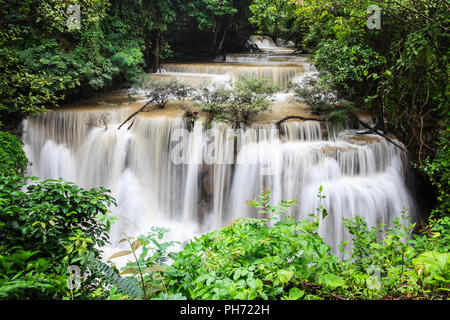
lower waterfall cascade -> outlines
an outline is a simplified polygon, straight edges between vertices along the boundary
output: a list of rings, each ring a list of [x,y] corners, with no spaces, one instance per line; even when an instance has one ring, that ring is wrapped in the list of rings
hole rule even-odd
[[[400,217],[405,208],[413,220],[417,215],[417,209],[405,182],[406,156],[399,148],[377,135],[356,135],[357,128],[338,129],[317,121],[285,121],[278,132],[275,122],[254,123],[235,132],[223,123],[214,123],[210,130],[201,119],[196,121],[191,131],[187,131],[184,119],[180,116],[156,116],[138,115],[130,130],[117,128],[136,109],[130,106],[112,106],[94,108],[61,109],[24,121],[24,149],[30,161],[28,175],[48,179],[64,178],[86,188],[102,186],[111,190],[118,203],[117,207],[111,208],[113,215],[119,218],[112,228],[110,236],[113,246],[121,239],[122,232],[135,236],[148,232],[152,226],[167,226],[174,240],[184,241],[201,234],[226,225],[236,218],[259,216],[246,204],[268,187],[274,204],[284,200],[298,200],[298,204],[287,212],[299,219],[306,218],[323,203],[329,214],[320,224],[319,232],[339,256],[336,246],[350,237],[341,220],[359,215],[365,218],[369,225],[388,224],[396,217]],[[269,51],[264,55],[240,54],[227,56],[227,62],[206,64],[182,63],[167,64],[164,71],[154,76],[164,75],[177,78],[212,76],[213,81],[224,81],[223,75],[231,75],[226,81],[240,74],[256,72],[258,77],[267,76],[273,81],[283,84],[299,81],[315,69],[306,63],[306,58],[289,55],[280,50],[274,53]],[[183,161],[174,161],[175,148],[184,150]],[[108,117],[107,128],[97,124],[106,113]],[[210,148],[214,149],[213,161],[205,161]],[[317,197],[320,185],[323,189],[324,200]]]

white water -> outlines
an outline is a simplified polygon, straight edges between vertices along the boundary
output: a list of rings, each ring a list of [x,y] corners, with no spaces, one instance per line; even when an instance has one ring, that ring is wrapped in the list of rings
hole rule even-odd
[[[214,61],[189,63],[163,63],[161,72],[152,74],[152,77],[167,79],[174,78],[180,81],[194,86],[207,85],[214,83],[224,84],[237,82],[243,77],[266,78],[273,83],[277,83],[283,88],[287,87],[289,83],[300,83],[305,76],[316,72],[316,68],[307,62],[307,58],[303,56],[295,56],[291,54],[295,50],[279,47],[268,37],[253,36],[253,41],[264,52],[256,54],[227,54],[225,62]]]
[[[255,211],[246,205],[246,201],[254,199],[265,187],[271,189],[273,202],[296,199],[300,204],[288,213],[304,219],[319,207],[318,190],[322,185],[326,197],[322,203],[330,214],[320,225],[320,233],[333,248],[348,238],[341,219],[361,215],[372,225],[389,222],[395,217],[400,216],[404,206],[411,216],[415,215],[414,203],[404,183],[405,157],[399,149],[376,136],[356,136],[352,129],[335,133],[328,127],[329,138],[322,136],[324,127],[317,121],[284,122],[280,137],[272,124],[256,124],[238,132],[236,165],[228,164],[234,161],[233,135],[225,124],[214,124],[215,135],[213,139],[199,119],[191,132],[178,137],[179,130],[186,125],[181,117],[137,117],[131,130],[117,127],[134,109],[128,107],[108,108],[108,129],[98,123],[105,114],[105,109],[91,110],[65,110],[48,113],[40,117],[27,120],[24,124],[24,148],[31,163],[28,174],[45,178],[64,178],[87,188],[103,186],[111,190],[118,203],[111,211],[120,221],[113,226],[111,233],[112,244],[116,245],[122,234],[137,235],[150,231],[151,226],[164,226],[173,229],[170,238],[183,241],[229,223],[233,218],[255,216]],[[172,150],[183,146],[185,165],[174,160]],[[255,57],[252,61],[259,68],[266,67],[270,58]],[[204,73],[204,66],[191,64],[189,72]],[[227,68],[227,64],[214,67],[217,75],[219,68]],[[271,66],[275,75],[281,67]],[[310,68],[296,75],[303,76],[305,71],[315,72]],[[304,57],[298,57],[298,63],[305,63]],[[236,63],[241,58],[235,54]]]

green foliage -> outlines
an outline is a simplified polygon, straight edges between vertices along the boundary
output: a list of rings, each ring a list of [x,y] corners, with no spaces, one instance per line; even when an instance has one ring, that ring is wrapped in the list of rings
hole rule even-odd
[[[450,177],[450,150],[449,146],[450,140],[450,125],[448,119],[449,115],[447,110],[441,113],[446,119],[441,131],[441,135],[439,140],[436,144],[437,150],[432,162],[428,157],[420,169],[426,173],[436,190],[438,204],[431,214],[432,217],[442,217],[447,216],[450,211],[450,183],[449,185]]]
[[[24,174],[28,163],[28,161],[22,148],[22,143],[17,137],[5,132],[0,131],[0,175],[7,175]]]
[[[448,285],[450,267],[446,261],[448,248],[447,247],[450,237],[448,222],[440,221],[438,229],[443,232],[431,237],[416,235],[409,237],[415,224],[408,224],[404,218],[397,218],[393,220],[393,226],[387,229],[383,226],[368,228],[367,223],[359,217],[345,220],[345,225],[353,237],[352,242],[353,246],[351,258],[343,263],[343,275],[351,278],[352,291],[351,296],[374,299],[386,296],[424,296],[428,298],[439,297],[448,289],[441,289]],[[360,284],[368,284],[367,288],[362,288]],[[425,281],[424,274],[430,276]],[[429,258],[432,253],[434,258]]]
[[[130,86],[138,82],[139,76],[142,72],[142,66],[144,65],[143,54],[137,46],[133,47],[125,48],[121,50],[111,46],[110,50],[112,54],[111,59],[111,63],[116,66],[120,70],[126,86]]]
[[[323,116],[328,122],[344,127],[348,123],[349,113],[352,109],[352,104],[348,102],[337,92],[333,89],[333,85],[328,81],[324,79],[321,79],[317,76],[305,78],[301,85],[295,85],[294,88],[297,100],[306,104],[312,112]]]
[[[437,228],[446,232],[432,238],[416,236],[410,239],[410,233],[414,226],[399,218],[394,219],[392,228],[383,226],[369,228],[366,222],[358,216],[344,222],[352,236],[353,251],[350,258],[340,261],[331,253],[331,249],[317,233],[320,221],[327,218],[327,210],[321,205],[309,219],[297,221],[288,216],[283,216],[295,202],[289,201],[272,206],[269,189],[248,204],[267,217],[262,219],[237,219],[229,226],[194,239],[185,246],[165,273],[168,294],[180,293],[190,299],[281,299],[285,300],[310,299],[374,299],[396,297],[407,299],[414,298],[445,298],[449,283],[448,244],[450,234],[447,229]],[[324,198],[319,189],[319,199]],[[427,246],[428,240],[434,244]]]
[[[320,218],[313,215],[311,220],[296,221],[290,217],[281,218],[270,227],[268,219],[237,219],[229,226],[202,236],[188,243],[175,259],[167,274],[168,292],[180,292],[190,299],[273,299],[280,298],[290,292],[288,297],[295,298],[302,296],[301,290],[308,290],[310,283],[319,283],[326,287],[345,286],[339,276],[332,277],[338,262],[330,248],[317,233]],[[281,203],[275,206],[270,205],[269,190],[250,203],[253,207],[261,209],[261,213],[277,216],[287,211],[295,202],[291,201]],[[305,295],[305,299],[314,299],[314,294]],[[298,287],[300,291],[290,289]]]
[[[31,179],[13,176],[0,176],[0,227],[2,231],[0,235],[0,253],[6,263],[2,266],[7,266],[11,254],[23,255],[27,252],[32,252],[32,259],[25,263],[16,265],[17,268],[24,267],[24,269],[17,272],[16,276],[10,278],[7,269],[0,270],[5,286],[12,286],[20,291],[20,283],[32,290],[27,284],[33,275],[41,277],[48,273],[49,286],[54,279],[56,284],[63,280],[69,265],[74,264],[79,265],[84,272],[89,252],[93,258],[99,258],[101,253],[100,248],[108,242],[108,231],[112,220],[108,215],[108,207],[114,204],[114,199],[109,196],[107,190],[102,188],[85,190],[71,183],[66,182],[49,180],[41,182]],[[64,292],[58,284],[58,291],[46,291],[45,294],[61,297]],[[90,282],[89,278],[83,290],[87,291],[91,290]],[[24,294],[21,298],[32,297],[37,298],[34,290],[30,295]],[[39,286],[34,289],[41,290],[43,286]],[[29,179],[32,183],[27,185]]]
[[[260,113],[270,111],[270,103],[268,98],[273,94],[279,90],[278,85],[269,83],[268,79],[264,78],[260,79],[244,77],[230,89],[224,87],[206,88],[201,89],[200,93],[196,98],[200,105],[200,109],[207,114],[208,121],[221,121],[226,122],[237,128],[242,124],[246,124]]]
[[[99,22],[104,16],[108,2],[103,0],[93,1],[71,1],[46,0],[42,1],[19,1],[9,2],[1,1],[0,10],[0,98],[0,118],[12,128],[24,117],[37,114],[47,108],[54,107],[68,94],[77,94],[76,88],[80,86],[91,89],[101,88],[110,83],[112,77],[119,72],[101,53],[101,44],[102,38],[99,29]],[[69,30],[66,24],[68,17],[66,10],[71,4],[77,4],[83,14],[80,30]]]
[[[135,298],[151,299],[162,299],[167,300],[184,298],[178,293],[168,295],[166,287],[164,273],[167,269],[167,262],[174,257],[173,253],[168,252],[169,248],[175,245],[177,242],[161,242],[164,236],[169,230],[164,228],[152,227],[151,232],[146,235],[138,237],[135,241],[132,237],[125,236],[120,242],[127,242],[129,246],[130,250],[121,251],[112,255],[109,260],[119,257],[133,255],[134,261],[127,263],[121,270],[120,275],[126,275],[125,279],[131,281],[135,284],[133,292]],[[119,281],[114,280],[113,284],[119,288],[123,287]],[[130,285],[128,285],[128,291],[130,291]]]
[[[17,52],[8,48],[0,48],[0,118],[4,123],[19,122],[13,118],[20,118],[29,114],[33,115],[49,106],[54,106],[62,97],[58,95],[50,88],[52,81],[56,80],[50,75],[48,76],[44,71],[34,72],[28,71],[19,59]]]
[[[260,33],[266,35],[270,35],[277,40],[280,36],[285,37],[286,34],[289,34],[289,28],[292,24],[292,22],[295,18],[294,15],[296,4],[289,0],[253,0],[250,9],[252,15],[249,19],[251,23],[255,24],[258,28]]]
[[[385,59],[372,49],[366,46],[358,45],[349,46],[349,44],[338,40],[326,40],[321,42],[320,46],[316,52],[314,61],[317,67],[324,69],[327,73],[323,77],[328,80],[332,86],[338,88],[345,93],[348,98],[355,99],[355,95],[360,94],[360,83],[364,81],[371,81],[372,77],[376,79],[379,76],[374,74],[370,70],[376,70],[377,67],[381,66],[385,63]]]
[[[30,299],[57,298],[58,293],[64,293],[67,285],[67,275],[61,274],[54,271],[55,265],[51,259],[33,257],[39,253],[39,251],[23,251],[19,246],[12,251],[5,253],[0,249],[0,299]]]
[[[30,237],[36,251],[26,247],[14,230],[18,226],[13,222],[5,223],[4,215],[9,219],[13,209],[9,204],[16,197],[28,198],[16,188],[22,183],[20,178],[3,178],[0,189],[3,218],[1,226],[6,234],[13,237],[15,245],[2,245],[0,252],[0,298],[61,298],[69,294],[65,286],[68,277],[64,272],[66,256],[62,250],[58,256],[47,251],[52,242],[59,241],[67,250],[72,242],[78,242],[79,253],[71,255],[70,263],[77,262],[93,271],[93,278],[86,284],[91,289],[82,288],[86,293],[75,292],[75,297],[101,298],[111,300],[138,299],[279,299],[286,300],[347,299],[414,298],[441,299],[447,297],[450,273],[448,243],[450,238],[448,217],[434,221],[428,234],[409,236],[414,226],[402,218],[393,219],[393,227],[369,227],[361,217],[345,220],[345,224],[351,236],[352,250],[350,258],[340,261],[318,233],[319,223],[329,215],[323,204],[307,219],[299,221],[289,216],[289,210],[297,201],[283,201],[275,206],[270,199],[271,190],[266,190],[254,200],[247,202],[264,218],[236,219],[231,225],[194,239],[176,254],[168,251],[176,243],[162,241],[168,229],[153,227],[150,233],[135,239],[125,235],[121,242],[127,242],[129,249],[115,253],[108,260],[132,255],[132,259],[119,271],[109,260],[110,266],[98,260],[98,251],[90,245],[101,244],[93,238],[103,238],[92,232],[80,236],[78,228],[69,236],[58,235],[58,228],[49,221],[42,226],[44,219],[21,222],[26,234],[21,237]],[[81,194],[92,199],[92,193],[103,192],[96,190],[76,192],[72,184],[53,189],[48,184],[58,185],[50,181],[43,183],[48,194],[58,199],[46,199],[63,211],[65,201],[50,191],[61,189],[72,195],[63,198],[80,199],[81,208],[85,203]],[[36,197],[24,200],[24,204],[41,197],[38,191],[43,188],[32,185],[28,192],[36,193]],[[49,237],[58,236],[43,243],[43,236],[37,242],[35,234],[40,234],[43,227]],[[94,199],[94,211],[103,211],[103,206],[95,207]],[[318,197],[324,199],[320,187]],[[340,248],[343,252],[348,240]],[[106,220],[99,227],[104,229]],[[26,228],[29,223],[35,228]],[[58,253],[58,247],[51,250]]]
[[[432,156],[434,151],[432,146],[439,129],[438,121],[443,114],[448,119],[447,105],[448,89],[448,6],[445,1],[380,1],[360,0],[356,1],[344,0],[305,0],[297,7],[296,14],[299,20],[305,22],[309,27],[309,31],[304,40],[304,45],[314,50],[314,63],[323,73],[323,78],[331,84],[334,90],[357,106],[369,107],[379,119],[383,119],[386,125],[386,131],[392,132],[402,141],[408,142],[407,148],[414,154],[413,160],[420,165],[427,156]],[[381,29],[370,30],[366,25],[369,17],[366,9],[375,3],[381,10]]]

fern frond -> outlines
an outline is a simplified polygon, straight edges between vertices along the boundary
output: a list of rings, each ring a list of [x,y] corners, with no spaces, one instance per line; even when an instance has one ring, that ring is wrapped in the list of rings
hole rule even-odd
[[[128,295],[132,298],[139,299],[143,297],[144,295],[143,291],[138,282],[137,279],[129,277],[122,277],[115,272],[113,268],[102,262],[96,259],[90,259],[89,263],[88,261],[89,266],[101,272],[104,276],[104,280],[109,284],[113,285],[117,288],[120,293]]]

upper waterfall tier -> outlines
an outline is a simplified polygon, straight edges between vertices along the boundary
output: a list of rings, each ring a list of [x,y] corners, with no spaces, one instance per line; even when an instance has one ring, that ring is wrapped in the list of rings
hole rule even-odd
[[[293,50],[284,48],[277,47],[270,38],[255,36],[253,40],[260,48],[264,49],[262,53],[246,54],[228,54],[224,59],[218,59],[214,61],[182,63],[183,62],[168,62],[162,64],[160,72],[151,74],[151,77],[161,79],[174,79],[194,86],[207,85],[213,83],[227,84],[239,81],[242,77],[267,78],[270,82],[279,84],[283,88],[288,87],[289,83],[298,83],[307,75],[316,72],[315,67],[308,63],[308,58],[305,56],[298,56],[292,55]]]
[[[294,49],[285,47],[280,47],[275,43],[271,37],[254,35],[249,40],[249,42],[257,47],[261,50],[265,52],[268,52],[282,54],[290,54],[294,53]]]
[[[257,64],[229,63],[216,63],[167,63],[163,65],[164,71],[163,76],[172,76],[180,80],[189,82],[188,77],[192,78],[199,77],[206,81],[211,80],[218,82],[224,82],[228,81],[235,82],[244,77],[267,78],[270,82],[279,84],[280,86],[285,87],[291,82],[296,82],[296,80],[306,72],[305,64]],[[197,83],[189,83],[194,85]]]

